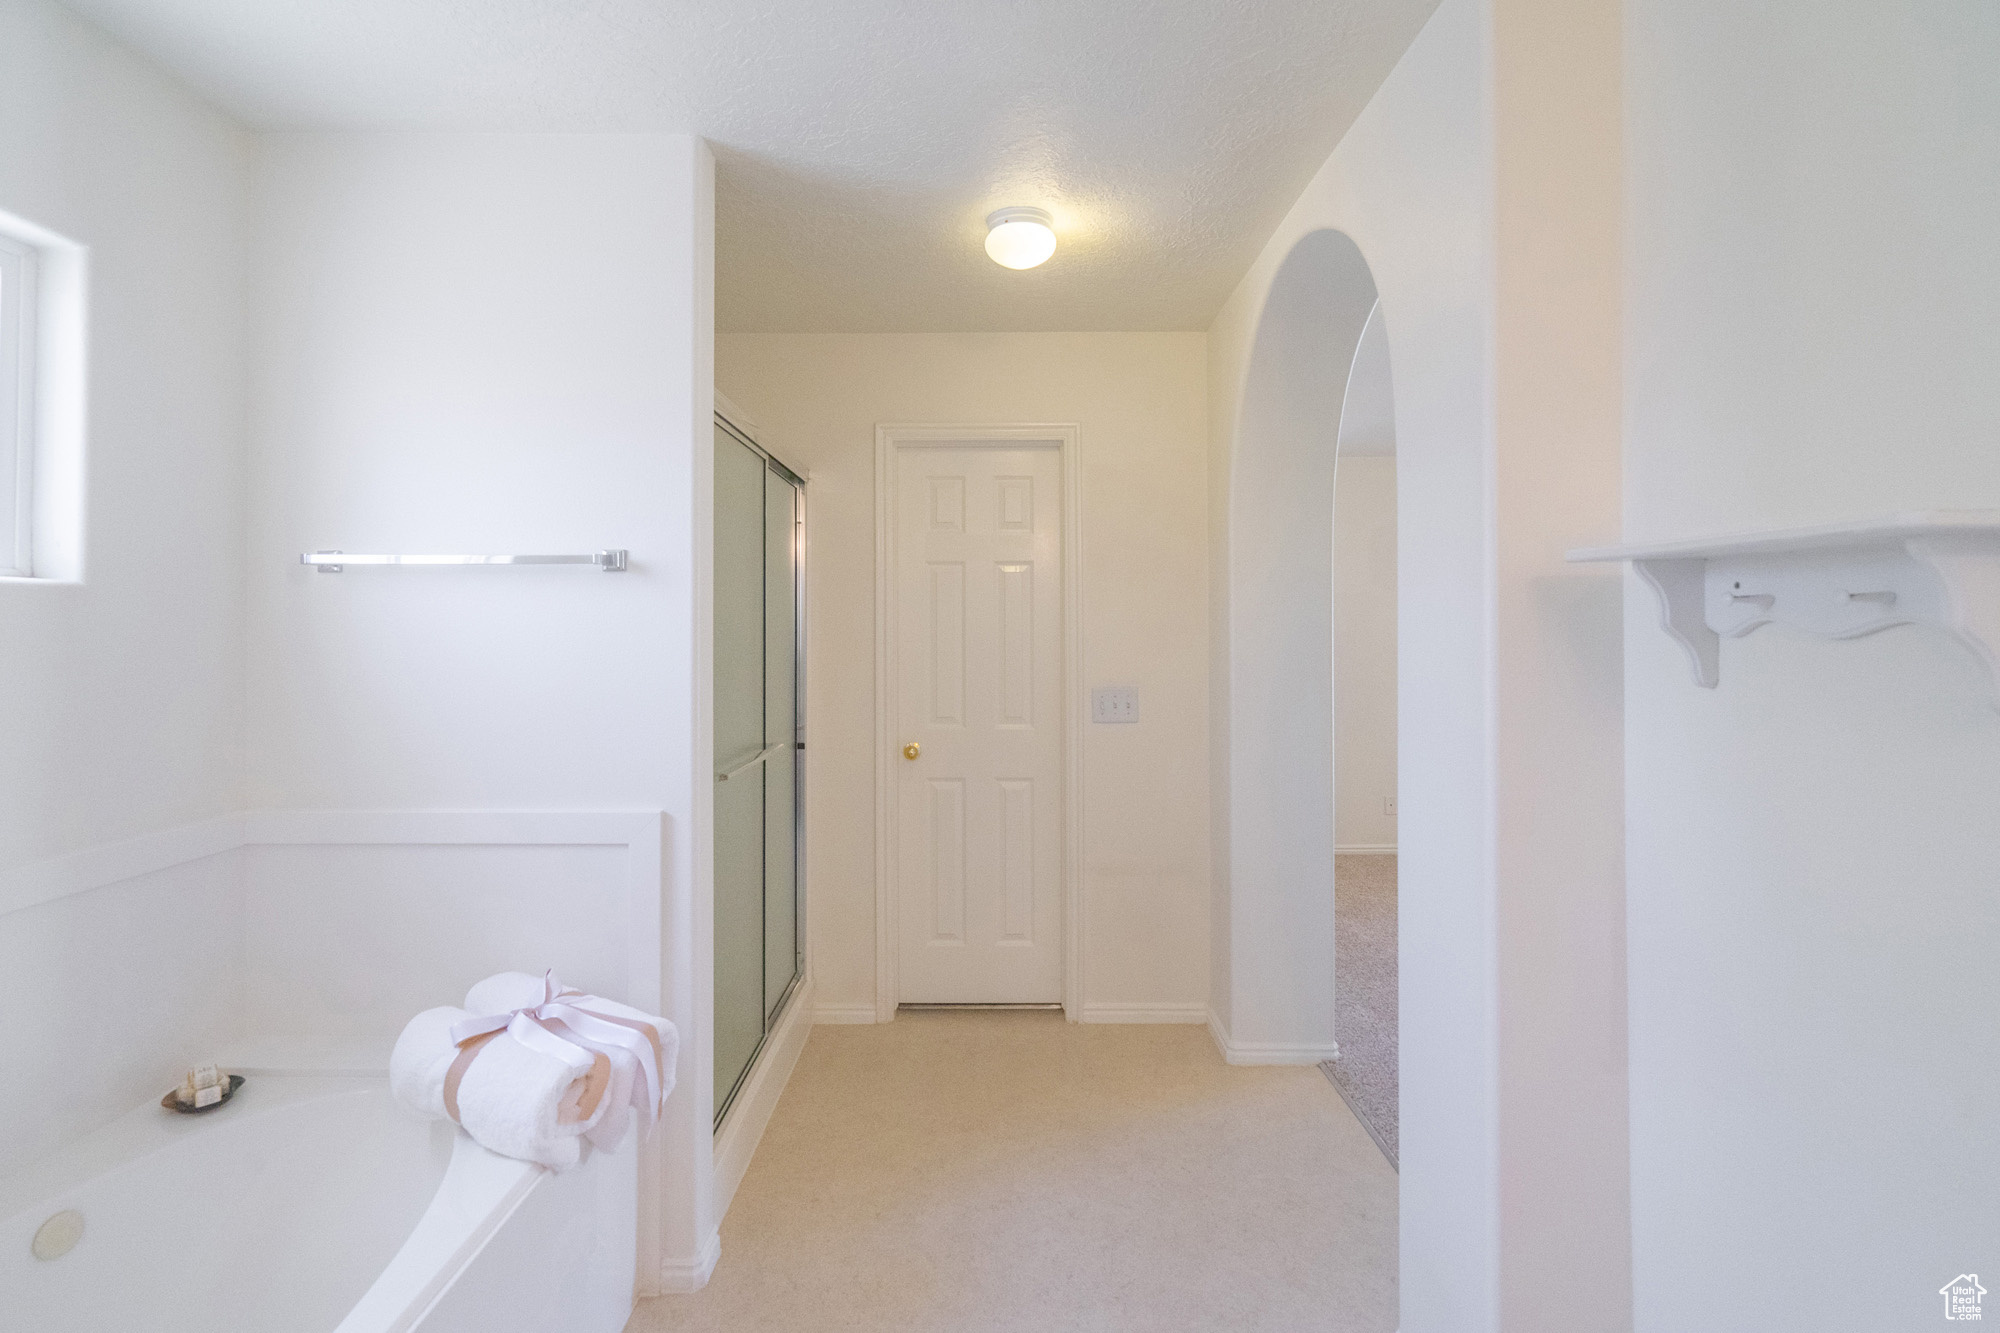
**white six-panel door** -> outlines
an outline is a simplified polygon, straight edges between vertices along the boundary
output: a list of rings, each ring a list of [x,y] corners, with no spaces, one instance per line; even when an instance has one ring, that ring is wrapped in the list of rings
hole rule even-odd
[[[894,593],[897,688],[896,877],[900,999],[903,1003],[1053,1003],[1063,1000],[1062,590],[1062,461],[1057,448],[913,447],[898,448]]]

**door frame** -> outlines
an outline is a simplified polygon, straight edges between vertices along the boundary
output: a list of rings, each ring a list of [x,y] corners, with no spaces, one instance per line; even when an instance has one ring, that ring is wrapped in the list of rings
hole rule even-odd
[[[900,999],[897,791],[898,643],[895,592],[899,450],[917,448],[990,448],[1053,447],[1059,454],[1063,489],[1061,605],[1062,791],[1062,1003],[1068,1020],[1079,1020],[1084,1000],[1082,883],[1083,825],[1082,666],[1080,612],[1082,554],[1079,427],[1074,423],[993,425],[885,424],[877,425],[875,494],[876,552],[876,1022],[893,1021]]]

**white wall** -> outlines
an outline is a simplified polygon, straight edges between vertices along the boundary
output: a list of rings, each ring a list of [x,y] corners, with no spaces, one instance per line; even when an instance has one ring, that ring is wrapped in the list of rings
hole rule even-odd
[[[242,991],[240,1036],[317,1039],[371,1053],[382,1062],[410,1015],[439,1004],[459,1004],[471,985],[499,971],[553,968],[562,981],[599,995],[625,995],[632,990],[621,923],[627,919],[627,851],[615,845],[326,844],[255,845],[244,850],[240,960]]]
[[[1333,658],[1335,850],[1394,850],[1399,817],[1385,813],[1384,800],[1397,794],[1396,737],[1396,459],[1392,456],[1340,454],[1336,466],[1333,525]]]
[[[1081,428],[1083,684],[1136,684],[1140,695],[1140,723],[1086,727],[1084,762],[1085,1017],[1199,1019],[1207,997],[1204,592],[1204,338],[1198,334],[724,335],[718,339],[717,382],[785,452],[809,469],[809,883],[815,971],[822,1015],[872,1015],[875,998],[874,736],[874,431],[877,423],[1077,423]]]
[[[1618,7],[1609,0],[1447,0],[1285,219],[1211,329],[1211,533],[1216,1025],[1245,1058],[1281,1058],[1331,1036],[1330,849],[1295,836],[1318,803],[1274,823],[1331,756],[1309,754],[1268,704],[1326,694],[1327,656],[1308,630],[1330,601],[1330,586],[1306,587],[1297,606],[1285,594],[1289,552],[1330,550],[1332,410],[1369,301],[1379,291],[1393,363],[1397,460],[1400,696],[1401,1326],[1406,1333],[1493,1328],[1611,1330],[1629,1323],[1623,1020],[1620,746],[1615,582],[1563,567],[1562,551],[1617,524]],[[1314,308],[1352,316],[1315,325],[1290,308],[1311,269],[1286,266],[1322,251],[1330,234],[1357,244],[1367,273],[1334,282]]]
[[[1491,644],[1495,659],[1493,729],[1497,1080],[1501,1323],[1507,1329],[1619,1330],[1631,1320],[1620,578],[1611,570],[1565,564],[1564,550],[1616,529],[1620,513],[1621,0],[1493,0],[1495,293]]]
[[[1772,628],[1724,645],[1720,688],[1697,690],[1646,589],[1632,581],[1627,593],[1633,1196],[1637,1327],[1650,1333],[1695,1328],[1867,1329],[1922,1326],[1940,1318],[1938,1288],[1960,1272],[1986,1272],[2000,1251],[2000,1146],[1991,1109],[2000,1102],[2000,896],[2000,724],[1968,655],[1934,631],[1908,628],[1834,644]],[[1635,541],[1819,522],[1929,507],[2000,507],[2000,77],[2000,11],[1977,0],[1900,4],[1635,0],[1628,6],[1627,533]]]
[[[260,141],[250,559],[250,801],[254,807],[523,808],[665,807],[688,719],[661,688],[661,671],[688,636],[686,519],[666,499],[688,488],[690,141],[666,136],[279,134]],[[590,552],[629,547],[633,570],[620,576],[560,567],[314,573],[297,562],[303,550]]]
[[[61,8],[35,0],[0,0],[0,209],[88,248],[86,581],[63,584],[0,580],[0,967],[21,1002],[0,1034],[0,1069],[28,1089],[0,1119],[0,1176],[157,1095],[226,1031],[234,997],[232,916],[241,891],[230,859],[210,855],[94,893],[47,900],[37,887],[94,849],[232,810],[240,800],[243,277],[249,139],[239,129]]]
[[[238,805],[241,733],[243,253],[250,140],[240,129],[63,9],[39,0],[0,0],[0,209],[88,248],[86,576],[82,585],[0,580],[0,867],[15,866],[219,814]]]
[[[704,725],[712,333],[712,159],[700,141],[673,135],[301,133],[263,136],[257,162],[249,558],[249,802],[254,809],[657,811],[669,826],[659,905],[664,933],[648,994],[634,975],[626,999],[671,1017],[683,1030],[680,1083],[662,1133],[665,1263],[679,1283],[695,1280],[714,1247],[709,1191],[708,740]],[[628,547],[633,568],[619,575],[572,567],[309,571],[297,556],[318,548],[394,552],[583,552]],[[286,884],[351,885],[357,911],[384,894],[424,894],[464,879],[436,849],[406,846],[367,857],[288,867]],[[544,867],[583,914],[602,904],[601,868],[572,855]],[[461,950],[435,948],[440,1003],[460,981]],[[632,924],[617,917],[594,926],[616,936]]]

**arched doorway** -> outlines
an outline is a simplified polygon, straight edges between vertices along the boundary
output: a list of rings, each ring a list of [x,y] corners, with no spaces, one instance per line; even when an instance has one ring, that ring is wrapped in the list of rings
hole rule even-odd
[[[1378,300],[1365,325],[1349,374],[1337,430],[1333,536],[1333,646],[1335,858],[1335,1033],[1340,1055],[1320,1066],[1393,1167],[1399,1162],[1398,815],[1397,457],[1392,370],[1383,308]]]
[[[1272,282],[1249,360],[1230,482],[1227,756],[1229,796],[1222,835],[1228,889],[1218,957],[1215,1012],[1227,1058],[1239,1063],[1316,1063],[1335,1054],[1335,862],[1332,645],[1334,496],[1337,434],[1352,365],[1378,294],[1369,266],[1351,238],[1331,229],[1309,233],[1293,247]]]

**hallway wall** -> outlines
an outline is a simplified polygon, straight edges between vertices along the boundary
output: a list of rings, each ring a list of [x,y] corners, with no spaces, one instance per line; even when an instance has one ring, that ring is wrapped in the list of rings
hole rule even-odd
[[[1397,447],[1400,700],[1401,1326],[1405,1333],[1612,1331],[1630,1322],[1623,951],[1623,810],[1617,576],[1566,566],[1563,551],[1615,530],[1618,516],[1619,5],[1612,0],[1446,0],[1272,237],[1211,328],[1211,640],[1217,1024],[1236,1042],[1268,1049],[1313,1040],[1328,1026],[1320,955],[1332,953],[1320,867],[1302,843],[1290,858],[1272,853],[1295,818],[1274,827],[1268,812],[1314,775],[1284,761],[1289,740],[1267,700],[1308,691],[1326,663],[1271,630],[1287,572],[1264,533],[1264,512],[1301,449],[1264,428],[1273,401],[1252,402],[1269,315],[1289,316],[1286,265],[1331,234],[1360,247],[1385,317],[1393,372]],[[1343,363],[1291,349],[1291,385],[1339,377]],[[1291,413],[1284,431],[1332,450],[1331,413]],[[1324,948],[1301,945],[1301,921],[1324,935]]]
[[[1939,1286],[2000,1256],[2000,1025],[2000,818],[2000,714],[1970,653],[1933,629],[1905,628],[1834,643],[1771,627],[1722,646],[1719,688],[1697,689],[1648,588],[1627,579],[1633,1196],[1637,1327],[1649,1333],[1705,1328],[1918,1328],[1940,1319]],[[1628,7],[1627,537],[1648,541],[1834,521],[1931,508],[2000,508],[2000,10],[1982,0],[1882,5],[1860,0],[1632,0]]]
[[[809,469],[809,906],[821,1019],[872,1020],[875,1000],[874,430],[880,423],[1078,423],[1081,443],[1083,685],[1136,684],[1140,722],[1084,727],[1085,1018],[1199,1022],[1207,1005],[1206,562],[1201,536],[1205,506],[1205,338],[1199,334],[1070,334],[736,335],[717,336],[717,384],[794,460]]]

